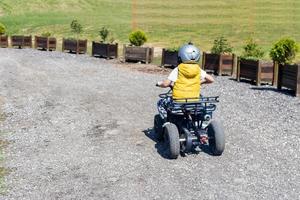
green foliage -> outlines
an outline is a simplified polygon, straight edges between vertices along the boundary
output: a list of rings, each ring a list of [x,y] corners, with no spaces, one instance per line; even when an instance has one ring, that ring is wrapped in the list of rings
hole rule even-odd
[[[243,50],[244,50],[241,57],[247,59],[251,59],[255,60],[260,59],[264,56],[264,52],[262,50],[255,41],[251,38],[246,42],[246,44],[247,45],[243,46]]]
[[[0,35],[1,35],[5,34],[6,30],[6,28],[1,22],[0,25]]]
[[[291,63],[295,57],[298,51],[299,51],[299,47],[295,41],[296,40],[294,40],[290,38],[283,38],[281,39],[275,43],[270,51],[270,56],[273,60],[279,62],[277,63],[284,64]]]
[[[224,37],[222,36],[214,40],[214,44],[211,50],[211,51],[213,54],[217,54],[232,53],[232,48],[227,41],[228,40]]]
[[[180,48],[181,47],[175,46],[173,47],[167,48],[166,50],[170,52],[178,52]]]
[[[109,30],[105,27],[101,27],[103,28],[99,31],[99,34],[103,42],[105,42],[109,34]]]
[[[130,33],[132,34],[129,35],[129,39],[130,43],[131,44],[135,46],[140,46],[144,44],[147,40],[147,36],[146,35],[143,31],[139,30],[135,31]]]
[[[82,26],[78,21],[78,19],[77,21],[76,19],[72,21],[70,25],[71,28],[73,33],[80,34],[83,32]]]
[[[40,35],[43,37],[50,37],[51,35],[51,33],[49,32],[44,32]]]
[[[115,39],[112,35],[109,40],[110,43],[114,43],[115,41]]]

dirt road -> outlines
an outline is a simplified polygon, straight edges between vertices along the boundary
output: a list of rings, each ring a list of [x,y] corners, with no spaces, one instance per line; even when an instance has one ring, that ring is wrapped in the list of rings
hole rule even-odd
[[[187,199],[300,199],[300,100],[284,93],[280,93],[268,86],[258,88],[247,83],[238,83],[228,77],[216,77],[216,84],[203,87],[204,95],[220,95],[221,100],[215,117],[223,121],[226,133],[226,149],[222,157],[214,157],[203,152],[174,160],[164,158],[164,146],[152,140],[153,117],[156,112],[157,95],[164,90],[153,87],[163,76],[134,71],[119,67],[112,62],[83,55],[78,56],[56,52],[43,52],[34,50],[0,49],[0,95],[4,102],[2,109],[5,113],[6,119],[0,126],[1,138],[9,141],[10,145],[5,150],[5,164],[11,171],[6,178],[7,192],[0,198],[7,199]]]

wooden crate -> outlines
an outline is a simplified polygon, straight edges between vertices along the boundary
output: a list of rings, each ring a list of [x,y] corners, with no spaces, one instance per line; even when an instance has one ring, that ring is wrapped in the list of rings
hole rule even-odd
[[[127,46],[125,44],[123,50],[125,61],[137,61],[143,62],[147,64],[152,62],[153,60],[154,48],[147,47],[143,47]]]
[[[25,47],[29,47],[32,48],[32,36],[24,36],[23,41],[23,45],[21,46]]]
[[[94,42],[93,40],[92,45],[92,56],[97,56],[105,58],[117,58],[118,56],[118,43],[114,44],[111,44],[99,42]]]
[[[78,47],[77,42],[78,44],[77,40],[73,39],[67,39],[63,38],[62,46],[62,50],[63,52],[67,50],[71,52],[73,52],[77,53],[77,45]]]
[[[260,85],[262,82],[267,83],[271,83],[272,85],[276,84],[276,79],[274,75],[275,68],[274,67],[274,63],[272,62],[267,62],[259,60],[249,60],[240,58],[238,59],[237,76],[237,81],[240,81],[240,79],[247,79],[251,81],[255,81],[256,85]]]
[[[51,51],[55,51],[56,50],[57,42],[56,38],[53,37],[49,37],[48,40],[48,50]]]
[[[283,88],[281,87],[285,87],[294,91],[294,95],[296,96],[300,96],[300,64],[289,65],[285,64],[287,65],[279,65],[278,72],[278,82],[277,87],[279,90]]]
[[[228,54],[230,55],[224,54],[212,54],[204,52],[203,53],[202,66],[205,71],[211,72],[215,74],[222,75],[231,75],[233,74],[234,66],[234,61],[235,55],[233,54]]]
[[[22,48],[23,44],[24,36],[17,35],[13,35],[12,37],[11,35],[11,46],[14,47]]]
[[[178,51],[170,51],[166,49],[163,48],[162,53],[161,67],[162,66],[166,66],[177,67],[179,63],[178,62]]]
[[[87,40],[78,40],[77,43],[77,55],[79,53],[83,53],[83,54],[87,52]]]
[[[40,49],[47,50],[48,48],[48,37],[45,37],[35,36],[35,47],[36,49]]]
[[[56,50],[56,38],[52,37],[45,37],[35,36],[35,47],[36,49],[41,48],[39,49],[47,50],[51,51]]]
[[[6,35],[0,35],[0,47],[3,48],[7,48],[8,46],[8,36]]]

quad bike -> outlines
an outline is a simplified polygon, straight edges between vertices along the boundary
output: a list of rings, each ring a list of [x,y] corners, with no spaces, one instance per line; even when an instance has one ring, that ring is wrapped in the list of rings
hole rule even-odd
[[[168,150],[168,157],[175,160],[180,154],[184,156],[190,153],[202,151],[200,150],[206,147],[211,151],[212,155],[220,156],[223,152],[225,147],[225,137],[221,123],[216,120],[212,120],[212,114],[216,109],[216,103],[219,102],[219,97],[204,97],[200,96],[199,98],[191,99],[172,99],[171,89],[170,91],[159,95],[160,98],[157,104],[159,114],[155,115],[154,120],[154,127],[157,139],[159,140],[163,140]]]

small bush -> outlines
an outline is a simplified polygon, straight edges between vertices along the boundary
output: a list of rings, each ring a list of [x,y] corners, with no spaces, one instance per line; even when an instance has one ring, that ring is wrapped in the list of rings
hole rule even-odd
[[[172,47],[165,49],[170,52],[178,52],[180,48],[181,47]]]
[[[78,19],[77,21],[76,19],[72,21],[70,25],[70,26],[72,30],[72,32],[76,33],[77,34],[81,34],[82,32],[82,26],[78,21]]]
[[[299,47],[293,39],[289,38],[283,38],[281,39],[275,43],[274,43],[273,47],[270,51],[270,56],[273,60],[278,62],[280,64],[287,64],[292,62],[296,55],[299,50]]]
[[[115,39],[112,35],[109,39],[109,41],[111,44],[115,42]]]
[[[44,32],[40,35],[43,37],[50,37],[51,35],[51,33],[49,32]]]
[[[222,36],[214,40],[214,44],[211,50],[211,51],[213,54],[217,54],[232,53],[232,48],[227,41],[228,40],[224,37]]]
[[[132,32],[129,36],[129,40],[132,45],[136,46],[140,46],[144,44],[147,40],[147,37],[143,31],[139,30]]]
[[[253,39],[249,39],[246,43],[247,44],[243,47],[244,51],[242,55],[242,58],[248,59],[252,59],[255,60],[260,59],[264,56],[264,52],[262,50],[258,45]]]
[[[105,27],[101,27],[103,28],[99,31],[99,34],[103,42],[105,42],[109,34],[109,30]]]
[[[0,35],[2,35],[6,33],[6,28],[1,22],[0,24]]]

